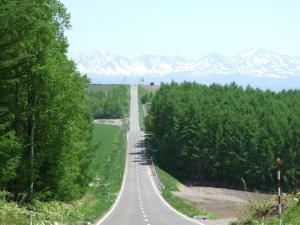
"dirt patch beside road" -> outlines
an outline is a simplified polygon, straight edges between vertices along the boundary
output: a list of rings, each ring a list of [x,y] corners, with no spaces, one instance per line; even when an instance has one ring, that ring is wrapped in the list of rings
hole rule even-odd
[[[205,224],[228,224],[238,216],[240,211],[244,209],[249,201],[258,201],[264,199],[266,200],[271,199],[271,195],[255,193],[251,192],[241,191],[223,188],[203,187],[188,187],[184,185],[180,184],[179,187],[179,191],[173,193],[177,196],[194,203],[201,209],[206,210],[215,214],[219,220],[210,220]]]
[[[122,119],[95,119],[93,122],[93,123],[98,124],[104,124],[111,125],[122,126],[122,125],[124,122],[124,120]]]

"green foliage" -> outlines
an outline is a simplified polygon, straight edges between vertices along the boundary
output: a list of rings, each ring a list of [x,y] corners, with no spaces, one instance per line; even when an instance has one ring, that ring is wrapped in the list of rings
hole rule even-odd
[[[300,91],[293,90],[278,92],[264,91],[248,87],[244,89],[234,84],[222,86],[214,84],[208,87],[194,83],[186,83],[180,84],[173,83],[171,84],[162,84],[152,100],[148,115],[145,119],[146,128],[148,136],[147,145],[157,161],[158,165],[179,179],[197,182],[207,181],[217,184],[240,187],[243,185],[241,181],[242,179],[249,189],[259,189],[274,190],[276,181],[275,172],[275,157],[281,157],[282,163],[283,186],[284,190],[292,190],[300,186],[300,130]]]
[[[154,93],[153,92],[148,90],[143,87],[145,86],[139,85],[138,88],[138,95],[140,100],[143,105],[146,104],[151,101],[154,95]]]
[[[80,196],[84,191],[90,179],[87,173],[86,166],[90,161],[93,150],[91,146],[92,130],[91,117],[86,90],[89,82],[87,78],[77,72],[74,62],[67,58],[67,41],[63,32],[70,27],[69,21],[70,17],[63,5],[57,0],[12,0],[0,2],[0,96],[0,187],[12,193],[11,198],[16,201],[34,200],[34,198],[42,200],[56,199],[63,200],[71,200]],[[30,188],[33,183],[33,189]]]
[[[140,128],[143,132],[145,130],[144,117],[145,117],[144,112],[144,105],[142,105],[140,99],[138,103],[139,105],[138,109],[139,113],[139,122]]]
[[[95,221],[109,209],[113,203],[121,187],[125,166],[126,144],[126,135],[127,129],[115,126],[107,125],[98,125],[94,125],[94,131],[93,142],[96,148],[92,158],[92,161],[88,168],[89,175],[93,178],[82,198],[74,200],[69,202],[55,201],[44,202],[35,200],[33,205],[35,210],[34,217],[34,224],[43,221],[49,221],[53,223],[54,221],[61,222],[65,224],[75,224],[76,221]],[[25,225],[27,220],[28,214],[26,205],[21,206],[13,202],[6,202],[5,197],[6,193],[0,192],[0,224],[15,225]]]
[[[0,188],[3,189],[7,183],[11,181],[16,178],[17,172],[17,167],[19,163],[20,159],[20,145],[18,142],[14,131],[10,130],[10,126],[9,122],[3,120],[7,116],[5,112],[0,107],[0,120],[2,120],[0,124]]]
[[[284,214],[283,220],[284,224],[299,225],[300,223],[300,206],[299,204],[294,206],[291,209],[287,210]]]
[[[125,138],[120,130],[117,136],[112,135],[119,147],[107,150],[117,165],[112,172],[103,171],[103,175],[115,182],[106,189],[106,194],[95,196],[89,186],[94,176],[90,171],[90,166],[95,157],[95,151],[99,150],[99,146],[92,143],[93,128],[92,123],[92,113],[90,107],[90,99],[87,93],[89,82],[88,78],[80,74],[77,70],[74,62],[68,59],[67,54],[68,42],[63,32],[70,27],[70,17],[62,3],[58,0],[5,0],[0,2],[0,140],[0,189],[6,191],[6,199],[0,194],[0,224],[23,224],[27,220],[28,214],[26,207],[30,205],[35,208],[34,222],[45,220],[75,221],[88,215],[87,211],[98,204],[104,206],[94,209],[95,213],[102,212],[108,208],[115,197],[115,192],[122,183],[118,180],[122,171],[122,163],[124,159],[118,150],[123,150]],[[121,86],[106,94],[107,99],[105,105],[101,106],[106,108],[110,115],[125,115],[129,104],[129,87]],[[98,165],[108,165],[102,161]],[[114,192],[110,196],[108,190]]]
[[[239,217],[241,218],[236,222],[232,223],[232,225],[246,225],[250,224],[269,225],[275,225],[279,224],[278,210],[278,206],[276,202],[276,195],[271,202],[269,201],[262,201],[254,203],[255,202],[250,202],[245,213]],[[298,196],[294,194],[289,194],[287,195],[283,195],[283,199],[282,204],[283,202],[282,224],[291,225],[300,225],[300,205],[295,200]]]
[[[149,107],[149,105],[154,95],[153,91],[147,90],[144,86],[140,85],[138,87],[139,105],[139,122],[141,130],[143,130],[145,129],[144,118],[145,117],[144,113],[144,109],[147,111]]]
[[[91,85],[89,89],[90,104],[94,119],[111,118],[125,118],[129,113],[129,103],[130,105],[129,98],[130,100],[129,93],[129,85],[117,85],[106,87],[106,85],[99,85],[99,87],[96,85]]]

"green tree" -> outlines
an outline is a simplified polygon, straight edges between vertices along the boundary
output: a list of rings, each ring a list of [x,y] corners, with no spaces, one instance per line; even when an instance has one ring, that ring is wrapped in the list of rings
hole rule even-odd
[[[300,150],[299,145],[299,125],[300,119],[299,114],[300,104],[299,91],[284,91],[277,93],[268,90],[264,91],[258,89],[254,89],[249,86],[245,89],[233,84],[223,86],[214,84],[208,87],[200,84],[186,82],[180,85],[175,83],[167,84],[162,84],[159,90],[152,99],[148,117],[146,119],[146,130],[148,134],[148,147],[160,166],[180,179],[192,181],[196,183],[210,182],[215,184],[242,187],[241,179],[245,180],[249,188],[273,189],[275,185],[275,157],[281,157],[283,161],[284,187],[286,191],[300,186],[300,176],[298,163]]]
[[[4,188],[15,193],[15,200],[19,200],[25,197],[54,198],[68,200],[79,196],[87,185],[89,178],[87,168],[92,155],[91,140],[91,117],[86,90],[88,85],[88,80],[85,76],[81,76],[76,70],[75,64],[67,58],[67,50],[68,44],[63,32],[70,27],[68,14],[62,3],[56,0],[11,0],[9,1],[1,1],[0,14],[0,78],[1,82],[0,86],[1,102],[0,108],[1,116],[0,137],[1,141],[0,150],[0,155],[4,173],[9,175],[1,181]]]

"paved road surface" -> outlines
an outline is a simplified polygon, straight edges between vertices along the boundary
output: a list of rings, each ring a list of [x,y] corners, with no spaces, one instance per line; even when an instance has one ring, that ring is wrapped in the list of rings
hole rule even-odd
[[[121,192],[120,198],[115,207],[107,217],[103,221],[99,221],[97,225],[175,225],[191,225],[200,224],[187,219],[173,211],[173,210],[166,205],[158,194],[153,182],[151,171],[144,158],[143,153],[144,153],[143,142],[144,138],[140,131],[138,115],[138,106],[137,87],[132,85],[131,90],[130,122],[130,130],[128,136],[128,146],[126,172],[125,180]]]

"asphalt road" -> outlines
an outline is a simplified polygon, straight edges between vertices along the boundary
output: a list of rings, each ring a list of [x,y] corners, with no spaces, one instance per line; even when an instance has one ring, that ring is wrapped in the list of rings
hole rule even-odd
[[[124,181],[121,192],[116,204],[108,214],[101,220],[96,225],[173,225],[190,225],[201,224],[201,223],[193,221],[177,213],[166,204],[159,194],[154,182],[150,166],[148,166],[144,155],[144,149],[143,144],[144,138],[139,126],[138,111],[138,104],[137,87],[132,85],[131,90],[130,122],[130,130],[128,134],[127,160]]]

